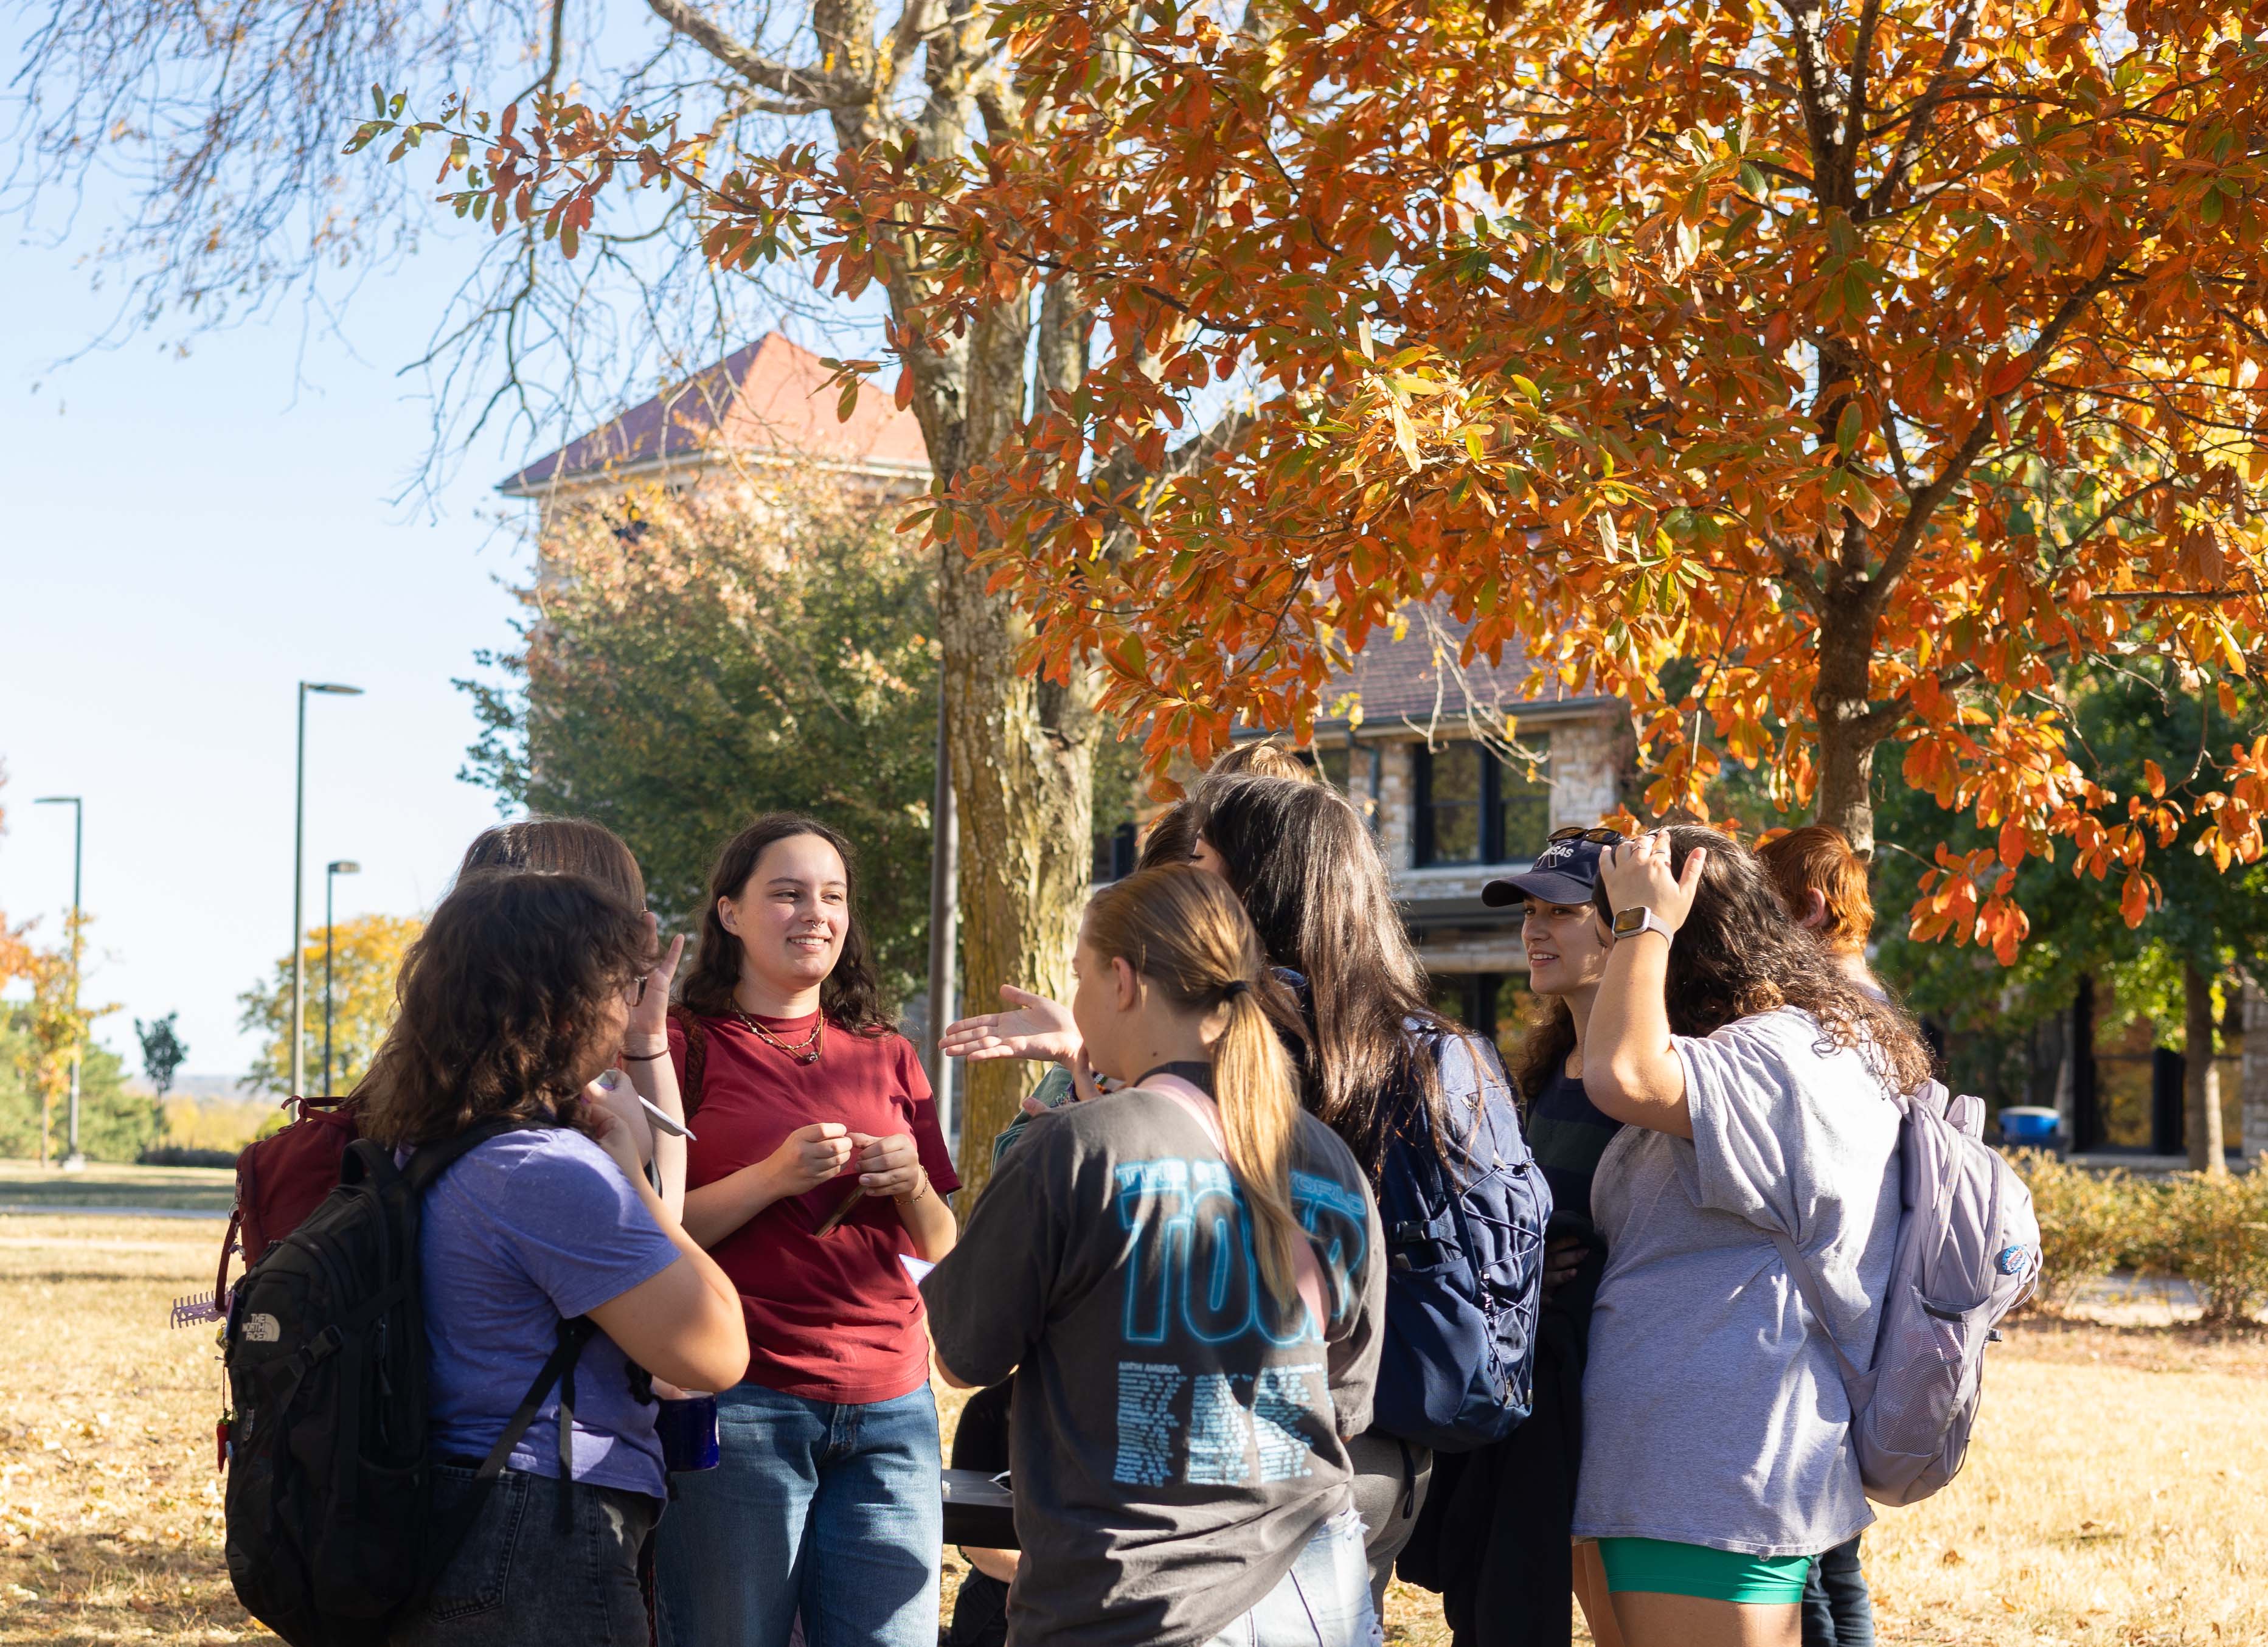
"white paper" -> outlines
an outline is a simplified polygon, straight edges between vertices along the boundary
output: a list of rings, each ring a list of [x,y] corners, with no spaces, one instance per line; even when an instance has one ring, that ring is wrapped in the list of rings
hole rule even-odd
[[[935,1262],[924,1260],[910,1254],[899,1254],[900,1261],[916,1283],[919,1284],[936,1267]]]

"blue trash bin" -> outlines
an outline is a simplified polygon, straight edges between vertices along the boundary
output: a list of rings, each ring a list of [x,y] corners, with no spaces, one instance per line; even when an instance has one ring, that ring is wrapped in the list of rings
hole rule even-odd
[[[1999,1118],[2003,1141],[2012,1147],[2051,1148],[2059,1140],[2060,1116],[2055,1109],[2043,1107],[2012,1107],[2000,1110]]]

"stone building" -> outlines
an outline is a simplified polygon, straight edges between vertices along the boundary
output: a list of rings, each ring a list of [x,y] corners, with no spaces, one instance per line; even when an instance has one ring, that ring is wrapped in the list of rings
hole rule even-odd
[[[1595,825],[1623,805],[1636,753],[1628,712],[1620,701],[1548,687],[1533,700],[1524,696],[1528,665],[1508,652],[1502,665],[1459,665],[1457,652],[1469,627],[1437,615],[1410,613],[1402,635],[1375,634],[1348,673],[1327,687],[1307,758],[1369,816],[1391,871],[1408,925],[1444,1011],[1486,1034],[1508,1036],[1523,999],[1526,968],[1518,909],[1491,909],[1480,901],[1484,881],[1526,867],[1555,828]]]

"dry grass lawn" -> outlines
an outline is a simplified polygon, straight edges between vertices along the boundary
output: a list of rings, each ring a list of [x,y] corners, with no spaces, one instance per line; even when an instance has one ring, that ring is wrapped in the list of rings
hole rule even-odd
[[[2268,1643],[2268,1336],[2214,1339],[2167,1327],[2035,1324],[2020,1327],[1992,1364],[1985,1424],[1965,1474],[1935,1502],[1885,1516],[1866,1547],[1886,1643]],[[170,1299],[210,1285],[219,1223],[43,1215],[0,1221],[0,1645],[161,1643],[172,1647],[269,1639],[237,1608],[220,1562],[220,1499],[210,1442],[221,1390],[211,1329],[167,1329]],[[1389,1607],[1392,1639],[1430,1647],[1447,1642],[1431,1598],[1403,1588]]]

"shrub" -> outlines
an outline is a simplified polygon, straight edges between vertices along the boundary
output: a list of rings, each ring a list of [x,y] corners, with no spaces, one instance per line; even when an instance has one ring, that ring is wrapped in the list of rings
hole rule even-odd
[[[2264,1155],[2249,1173],[2215,1177],[2200,1174],[2178,1174],[2160,1198],[2154,1254],[2154,1266],[2186,1278],[2197,1291],[2208,1325],[2230,1325],[2244,1320],[2268,1300],[2268,1155]]]
[[[218,1149],[170,1145],[144,1148],[138,1157],[138,1165],[155,1166],[193,1167],[233,1167],[238,1161],[237,1152]]]
[[[2098,1173],[2070,1165],[2047,1151],[2028,1150],[2011,1152],[2008,1161],[2030,1190],[2042,1236],[2042,1274],[2036,1299],[2041,1307],[2059,1311],[2069,1305],[2086,1283],[2109,1274],[2124,1252],[2153,1247],[2148,1190],[2120,1172]]]

